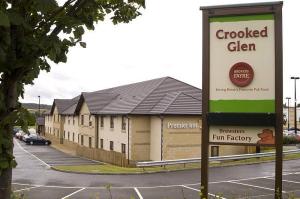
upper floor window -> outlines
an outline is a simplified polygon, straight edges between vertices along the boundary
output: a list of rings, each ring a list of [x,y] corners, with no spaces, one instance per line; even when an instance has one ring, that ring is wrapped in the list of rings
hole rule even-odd
[[[104,116],[101,116],[100,119],[100,127],[104,127]]]
[[[110,128],[114,128],[114,116],[111,116],[110,119]]]
[[[73,121],[73,125],[75,125],[75,120],[73,115],[72,117]]]
[[[122,130],[126,130],[126,117],[124,116],[122,116]]]
[[[81,125],[84,125],[84,115],[81,115]]]
[[[92,126],[92,118],[90,114],[89,119],[89,126]]]

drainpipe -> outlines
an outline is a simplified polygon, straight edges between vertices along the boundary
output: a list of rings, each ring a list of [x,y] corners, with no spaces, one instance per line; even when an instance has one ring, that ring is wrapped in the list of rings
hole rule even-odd
[[[128,166],[130,164],[130,160],[129,151],[130,150],[129,145],[130,138],[129,135],[130,127],[129,126],[130,122],[129,124],[130,120],[130,119],[127,115],[127,123],[128,123],[127,127],[128,131],[127,129],[128,133],[128,139],[127,150],[128,162]]]
[[[95,115],[95,133],[96,131],[95,138],[95,148],[98,149],[99,147],[99,116],[97,115]]]
[[[163,116],[160,116],[161,120],[161,162],[163,159],[163,118],[164,120]]]

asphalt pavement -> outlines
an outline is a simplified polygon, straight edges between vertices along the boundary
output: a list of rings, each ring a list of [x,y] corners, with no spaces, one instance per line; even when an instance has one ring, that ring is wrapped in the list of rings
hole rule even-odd
[[[200,188],[200,170],[194,170],[152,174],[128,175],[102,175],[74,174],[55,171],[49,168],[50,163],[58,164],[55,158],[56,150],[48,146],[25,146],[15,143],[14,151],[18,164],[17,168],[13,169],[13,185],[15,193],[24,193],[27,199],[36,199],[40,198],[55,199],[76,198],[80,199],[87,198],[99,198],[128,199],[132,198],[139,199],[190,199],[199,198]],[[274,162],[248,165],[213,168],[209,168],[209,192],[211,197],[221,194],[221,198],[274,198]],[[289,194],[300,198],[300,160],[284,161],[283,181],[284,198],[288,198]],[[45,158],[43,154],[47,154]]]

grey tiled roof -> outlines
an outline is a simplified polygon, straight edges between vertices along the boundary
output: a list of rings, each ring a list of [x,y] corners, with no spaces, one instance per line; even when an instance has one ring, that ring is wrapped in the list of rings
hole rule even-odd
[[[91,114],[189,114],[193,115],[195,114],[202,115],[201,104],[201,97],[202,93],[200,89],[175,79],[170,77],[165,77],[117,87],[86,93],[82,93],[81,95],[69,100],[55,100],[54,102],[57,106],[61,114],[74,114],[80,107],[83,101],[86,102]]]

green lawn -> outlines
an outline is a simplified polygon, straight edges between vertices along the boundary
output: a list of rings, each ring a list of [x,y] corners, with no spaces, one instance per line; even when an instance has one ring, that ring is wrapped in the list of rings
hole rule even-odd
[[[156,172],[163,171],[169,171],[184,170],[195,169],[200,168],[200,163],[192,163],[188,164],[185,164],[171,165],[163,167],[159,166],[142,168],[126,168],[108,164],[98,165],[87,165],[65,166],[54,166],[53,169],[61,171],[76,172],[88,173],[99,174],[117,174],[119,173],[124,174],[129,173],[127,174],[138,173]],[[222,162],[211,162],[210,165],[211,167],[222,166],[227,166],[238,165],[249,164],[274,161],[274,157],[264,157],[260,158],[254,158],[243,160],[230,161]],[[298,159],[300,158],[300,154],[291,154],[284,157],[284,160]]]

